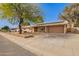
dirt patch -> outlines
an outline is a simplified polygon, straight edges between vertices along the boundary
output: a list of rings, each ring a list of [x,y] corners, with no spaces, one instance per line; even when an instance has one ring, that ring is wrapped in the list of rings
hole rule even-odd
[[[7,32],[8,34],[13,35],[19,37],[25,38],[29,38],[34,37],[34,35],[30,33],[20,34],[16,32]]]

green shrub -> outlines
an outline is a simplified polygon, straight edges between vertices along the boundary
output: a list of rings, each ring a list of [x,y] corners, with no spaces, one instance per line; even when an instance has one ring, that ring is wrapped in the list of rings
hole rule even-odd
[[[1,28],[1,31],[5,32],[9,32],[10,30],[11,29],[7,26],[5,26]]]

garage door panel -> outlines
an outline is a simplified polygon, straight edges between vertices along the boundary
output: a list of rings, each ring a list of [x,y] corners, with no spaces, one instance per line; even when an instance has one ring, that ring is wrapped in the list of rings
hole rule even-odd
[[[59,33],[63,33],[64,31],[64,26],[48,26],[48,32]]]

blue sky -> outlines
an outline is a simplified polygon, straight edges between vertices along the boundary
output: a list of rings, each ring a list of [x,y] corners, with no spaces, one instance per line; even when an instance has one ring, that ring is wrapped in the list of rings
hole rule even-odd
[[[47,3],[45,4],[40,4],[40,7],[43,12],[44,21],[47,22],[55,22],[59,20],[58,15],[59,17],[59,13],[61,13],[66,5],[68,4],[64,3]]]
[[[66,5],[69,5],[65,3],[42,3],[40,4],[39,5],[40,9],[42,10],[42,14],[44,19],[44,22],[54,22],[59,21],[58,15],[60,14],[58,13],[61,13]],[[0,20],[0,27],[2,27],[6,25],[10,27],[16,27],[16,25],[12,25],[8,22],[4,20]]]

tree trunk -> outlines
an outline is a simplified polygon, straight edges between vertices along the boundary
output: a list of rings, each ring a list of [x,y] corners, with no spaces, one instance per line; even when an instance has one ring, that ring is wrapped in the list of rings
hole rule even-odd
[[[19,34],[22,34],[22,26],[21,25],[23,21],[23,18],[20,18],[19,27]]]
[[[19,34],[22,34],[22,28],[20,23],[19,26]]]
[[[71,23],[70,26],[71,32],[74,32],[74,23]]]

